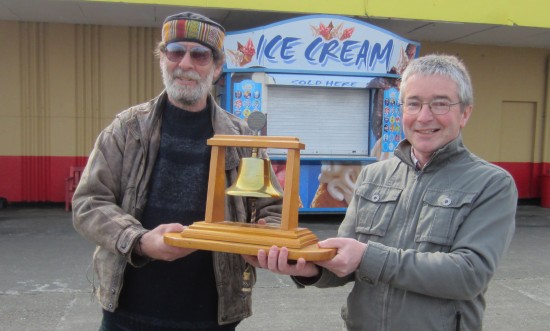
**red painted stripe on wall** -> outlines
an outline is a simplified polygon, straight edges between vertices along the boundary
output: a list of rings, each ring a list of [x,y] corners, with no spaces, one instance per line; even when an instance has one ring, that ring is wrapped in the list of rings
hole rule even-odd
[[[540,163],[518,162],[495,162],[493,163],[507,170],[513,177],[516,183],[520,199],[540,198],[541,190],[541,173],[550,174],[549,170],[550,168],[550,163]]]
[[[0,197],[4,197],[10,202],[64,202],[64,194],[65,180],[69,175],[69,167],[72,165],[82,166],[86,164],[87,157],[82,157],[70,156],[66,157],[36,156],[0,156]]]
[[[53,156],[0,156],[0,197],[6,198],[11,202],[64,202],[64,194],[65,180],[69,175],[69,169],[70,165],[82,166],[86,165],[87,157],[67,156],[69,157]],[[541,173],[550,174],[550,163],[506,162],[493,162],[511,173],[514,178],[521,199],[539,198],[541,190]]]

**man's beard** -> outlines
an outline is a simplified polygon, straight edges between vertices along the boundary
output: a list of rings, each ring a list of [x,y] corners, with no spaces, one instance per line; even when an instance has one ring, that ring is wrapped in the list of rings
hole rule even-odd
[[[171,99],[184,105],[194,105],[204,98],[208,93],[213,81],[214,67],[208,74],[204,81],[196,71],[185,71],[178,67],[172,72],[168,72],[167,65],[161,64],[162,77],[167,93]],[[176,78],[194,80],[199,84],[195,87],[178,85],[175,81]]]

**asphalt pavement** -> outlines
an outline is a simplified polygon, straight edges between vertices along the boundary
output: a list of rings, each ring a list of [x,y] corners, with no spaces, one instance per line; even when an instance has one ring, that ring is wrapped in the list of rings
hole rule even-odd
[[[92,274],[89,268],[93,245],[78,235],[72,227],[71,214],[64,211],[62,205],[48,206],[11,205],[0,210],[0,251],[5,253],[0,255],[0,330],[7,331],[37,330],[78,331],[98,330],[101,312],[97,301],[92,297],[90,281]],[[550,209],[521,204],[518,209],[516,233],[509,250],[490,286],[487,295],[487,308],[484,323],[484,330],[550,330]],[[340,316],[340,309],[351,289],[351,284],[340,288],[324,289],[311,288],[297,289],[287,276],[276,275],[264,270],[258,270],[259,279],[253,292],[254,315],[240,324],[237,331],[330,330],[344,330]],[[309,228],[321,239],[334,236],[343,215],[308,216],[300,217],[300,226]]]

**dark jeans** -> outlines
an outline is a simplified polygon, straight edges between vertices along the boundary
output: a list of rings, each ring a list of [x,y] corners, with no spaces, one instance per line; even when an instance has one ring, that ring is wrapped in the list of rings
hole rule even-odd
[[[177,323],[154,319],[145,318],[121,312],[117,312],[113,313],[103,310],[103,318],[98,331],[234,331],[239,322],[221,326],[214,323],[205,323],[201,325],[188,323]]]

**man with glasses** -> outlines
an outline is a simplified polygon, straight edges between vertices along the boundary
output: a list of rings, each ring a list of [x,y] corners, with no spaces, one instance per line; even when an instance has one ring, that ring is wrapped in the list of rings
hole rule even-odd
[[[97,244],[93,264],[98,277],[97,295],[103,309],[103,319],[99,330],[234,330],[239,321],[251,315],[251,288],[255,281],[254,269],[239,255],[204,251],[168,246],[162,240],[166,232],[181,232],[188,224],[204,219],[211,150],[206,141],[215,134],[236,135],[253,135],[245,122],[229,114],[218,106],[209,92],[213,83],[221,74],[224,58],[222,47],[225,33],[221,25],[201,15],[187,12],[167,17],[162,28],[162,39],[157,49],[165,90],[158,97],[124,111],[99,135],[73,199],[73,223],[78,232]],[[245,197],[226,197],[226,220],[250,222],[251,207]],[[280,223],[281,199],[256,199],[255,208],[256,216],[269,223]],[[228,185],[235,181],[240,158],[251,156],[251,148],[227,147],[225,171]]]
[[[403,110],[403,126],[406,139],[400,142],[393,158],[366,166],[357,180],[354,195],[337,236],[318,243],[321,248],[338,248],[335,258],[315,264],[300,259],[295,263],[287,263],[288,251],[284,248],[273,247],[267,252],[259,251],[257,257],[246,257],[252,264],[279,273],[293,275],[298,284],[322,287],[339,286],[351,281],[356,282],[341,313],[349,330],[481,330],[485,303],[484,294],[514,234],[517,191],[513,179],[506,171],[474,155],[463,145],[461,130],[469,121],[473,107],[473,94],[469,74],[461,61],[454,56],[429,55],[411,61],[403,73],[400,97]]]

